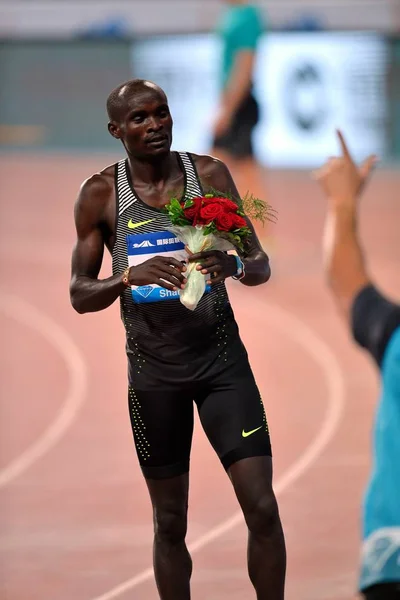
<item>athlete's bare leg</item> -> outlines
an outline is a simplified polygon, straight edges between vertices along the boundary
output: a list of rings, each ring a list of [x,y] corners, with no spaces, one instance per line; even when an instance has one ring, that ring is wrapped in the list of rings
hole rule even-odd
[[[284,593],[286,566],[286,553],[284,537],[277,504],[272,487],[272,458],[265,456],[242,459],[231,466],[228,472],[244,515],[249,532],[248,543],[248,565],[249,575],[257,594],[257,600],[284,600]]]
[[[153,506],[154,524],[154,549],[153,556],[155,576],[157,585],[161,600],[190,600],[190,580],[192,572],[192,561],[186,546],[185,540],[187,528],[187,515],[189,478],[188,473],[180,476],[168,479],[152,480],[146,480]]]

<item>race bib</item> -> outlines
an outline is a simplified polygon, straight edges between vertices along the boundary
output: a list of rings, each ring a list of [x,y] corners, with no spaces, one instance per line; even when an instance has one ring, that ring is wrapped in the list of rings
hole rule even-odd
[[[128,234],[126,238],[128,258],[128,264],[131,268],[137,266],[155,256],[161,256],[163,255],[174,258],[181,262],[186,262],[188,255],[185,249],[185,245],[175,235],[168,231],[161,231],[142,234]],[[174,299],[179,299],[179,291],[172,291],[155,284],[150,284],[141,286],[131,286],[132,298],[135,303],[148,303],[157,302]],[[206,284],[206,294],[210,289],[210,285]]]

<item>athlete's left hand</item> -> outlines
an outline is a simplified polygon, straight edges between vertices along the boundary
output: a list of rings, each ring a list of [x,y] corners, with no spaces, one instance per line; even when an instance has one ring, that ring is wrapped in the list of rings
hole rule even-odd
[[[196,269],[202,272],[203,275],[211,274],[211,284],[219,284],[227,278],[236,274],[237,270],[237,263],[234,256],[218,250],[213,250],[194,254],[189,257],[189,262],[199,262]]]

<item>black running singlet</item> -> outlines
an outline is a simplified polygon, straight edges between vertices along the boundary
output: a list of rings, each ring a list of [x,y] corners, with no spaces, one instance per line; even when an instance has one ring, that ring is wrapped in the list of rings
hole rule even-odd
[[[213,286],[211,292],[204,294],[195,311],[190,311],[176,298],[160,302],[134,303],[130,287],[124,291],[120,299],[121,316],[126,332],[126,345],[129,369],[129,381],[136,389],[169,388],[188,384],[210,378],[230,366],[240,358],[246,358],[247,354],[242,344],[224,283]],[[168,231],[169,219],[163,212],[146,204],[137,196],[131,182],[128,161],[123,160],[116,164],[116,187],[117,209],[116,237],[112,258],[114,274],[122,273],[128,265],[126,236],[161,231]],[[184,198],[192,198],[203,194],[192,156],[186,153],[177,153],[179,163],[185,176]]]

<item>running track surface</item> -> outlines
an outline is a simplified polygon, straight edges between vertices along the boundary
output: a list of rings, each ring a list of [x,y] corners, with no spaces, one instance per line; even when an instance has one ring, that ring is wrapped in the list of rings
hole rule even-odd
[[[2,335],[0,465],[0,598],[6,600],[109,600],[113,598],[149,600],[158,598],[151,574],[152,521],[146,488],[136,462],[127,411],[126,374],[123,332],[117,305],[100,314],[79,316],[70,308],[68,292],[70,254],[74,239],[73,204],[81,181],[114,159],[26,156],[0,157],[1,202],[0,247],[1,257],[0,314]],[[320,247],[325,204],[307,172],[259,172],[251,166],[234,173],[241,191],[250,190],[268,199],[279,212],[279,224],[259,232],[272,260],[273,277],[269,284],[252,290],[232,281],[229,285],[232,302],[267,409],[275,457],[275,481],[288,548],[287,600],[347,600],[355,597],[358,557],[360,504],[370,462],[370,432],[378,386],[376,374],[369,358],[354,348],[324,285]],[[246,573],[246,534],[231,487],[197,421],[192,456],[189,535],[194,561],[193,598],[201,600],[249,600],[255,597]],[[400,298],[398,226],[400,219],[400,205],[395,191],[400,189],[400,172],[378,171],[363,201],[362,233],[369,250],[371,269],[384,291]],[[110,260],[106,258],[103,274],[109,274]]]

